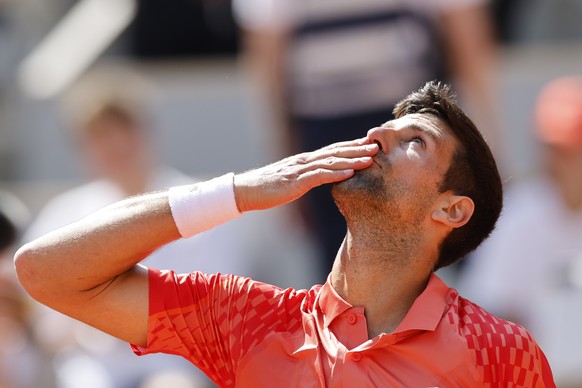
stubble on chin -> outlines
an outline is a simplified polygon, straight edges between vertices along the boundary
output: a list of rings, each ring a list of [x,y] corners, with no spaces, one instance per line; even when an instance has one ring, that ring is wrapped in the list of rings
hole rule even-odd
[[[350,179],[335,183],[332,186],[332,195],[335,201],[352,198],[359,202],[366,201],[385,201],[389,200],[387,191],[386,190],[386,183],[383,176],[373,174],[366,169],[357,171],[355,173]]]
[[[410,189],[404,181],[362,170],[349,179],[332,185],[332,194],[338,208],[344,216],[353,235],[357,234],[360,238],[365,237],[368,241],[373,242],[373,250],[383,253],[378,260],[385,261],[392,257],[390,253],[398,253],[396,256],[401,264],[408,264],[409,252],[414,252],[421,242],[422,232],[419,231],[422,226],[422,221],[426,214],[426,207],[429,203],[427,197],[420,195],[418,199],[413,201],[414,207],[410,208],[411,199]]]
[[[424,194],[412,199],[410,193],[421,194],[407,186],[405,181],[386,173],[381,174],[367,169],[358,171],[350,179],[334,184],[332,188],[332,195],[338,208],[348,222],[364,219],[380,218],[382,223],[388,223],[392,221],[399,223],[407,221],[417,225],[418,219],[414,218],[424,216],[425,207],[429,202],[429,198]],[[415,204],[411,210],[411,203]],[[417,215],[412,213],[423,213]]]

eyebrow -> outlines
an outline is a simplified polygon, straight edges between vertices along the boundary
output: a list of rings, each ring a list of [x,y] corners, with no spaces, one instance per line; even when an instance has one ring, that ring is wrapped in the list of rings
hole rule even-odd
[[[442,133],[437,131],[432,128],[422,124],[415,122],[411,122],[402,127],[402,129],[410,129],[417,132],[425,133],[430,137],[436,142],[442,140]],[[381,127],[390,129],[394,129],[394,127],[391,123],[391,120],[381,125]]]

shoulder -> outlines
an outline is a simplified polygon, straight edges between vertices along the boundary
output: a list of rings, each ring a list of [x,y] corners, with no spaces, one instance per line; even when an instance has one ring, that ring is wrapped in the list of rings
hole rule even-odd
[[[459,320],[458,326],[460,334],[464,336],[468,343],[469,348],[478,351],[489,348],[518,348],[527,352],[537,347],[530,333],[520,325],[500,318],[490,313],[476,304],[464,298],[459,296],[458,300]],[[495,357],[502,361],[503,357],[500,355]]]
[[[455,292],[448,315],[450,322],[456,325],[459,334],[466,342],[467,349],[474,361],[477,369],[483,377],[483,382],[490,384],[502,384],[513,383],[519,386],[540,387],[555,387],[548,363],[542,351],[529,332],[520,325],[495,316],[474,303],[460,296]]]
[[[275,311],[277,315],[292,314],[311,307],[319,286],[315,286],[310,290],[296,290],[291,288],[283,289],[277,286],[257,281],[247,277],[221,274],[207,274],[199,272],[184,274],[177,274],[172,271],[150,269],[150,297],[158,302],[157,306],[152,306],[153,313],[174,308],[183,308],[189,305],[198,305],[203,301],[207,303],[217,303],[222,306],[230,304],[229,308],[242,309],[252,308],[256,313],[270,315]]]
[[[221,386],[231,386],[236,379],[238,363],[249,351],[263,342],[267,337],[280,333],[299,333],[302,326],[302,306],[312,298],[312,291],[302,290],[284,289],[240,276],[202,273],[177,274],[173,271],[149,269],[149,284],[150,312],[148,326],[148,345],[146,349],[133,348],[139,354],[162,352],[181,355],[201,369]]]
[[[242,354],[274,333],[296,333],[302,326],[303,314],[312,308],[317,292],[317,286],[309,290],[282,289],[276,286],[256,281],[249,278],[232,275],[194,273],[186,274],[176,274],[171,271],[161,271],[150,269],[150,322],[154,322],[151,326],[177,327],[172,332],[199,327],[213,327],[209,332],[237,339],[237,354]]]

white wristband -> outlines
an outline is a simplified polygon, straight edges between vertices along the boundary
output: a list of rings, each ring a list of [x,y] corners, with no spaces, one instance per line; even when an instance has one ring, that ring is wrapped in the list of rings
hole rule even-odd
[[[211,180],[189,185],[173,187],[169,189],[169,203],[174,221],[182,237],[187,238],[220,225],[241,215],[237,207],[234,192],[234,174],[230,173]]]

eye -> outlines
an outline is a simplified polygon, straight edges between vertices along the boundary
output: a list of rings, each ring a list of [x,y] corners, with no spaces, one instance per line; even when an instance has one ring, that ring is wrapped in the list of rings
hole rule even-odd
[[[422,146],[426,145],[425,144],[424,140],[420,137],[412,137],[409,142],[418,144]]]

